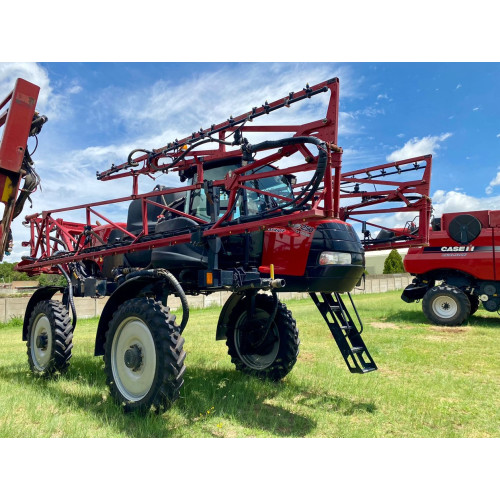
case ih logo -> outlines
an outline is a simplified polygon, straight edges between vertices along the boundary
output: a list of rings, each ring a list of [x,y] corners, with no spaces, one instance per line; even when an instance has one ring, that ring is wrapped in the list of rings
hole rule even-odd
[[[445,246],[441,247],[441,252],[470,252],[474,251],[475,246]]]
[[[304,224],[294,224],[290,226],[295,232],[302,236],[306,236],[307,237],[311,235],[314,231],[314,227]]]

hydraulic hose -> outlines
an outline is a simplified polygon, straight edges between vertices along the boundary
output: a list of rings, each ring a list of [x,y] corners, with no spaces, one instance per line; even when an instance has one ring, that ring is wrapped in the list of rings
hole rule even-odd
[[[69,303],[71,307],[73,317],[72,322],[73,329],[75,328],[77,321],[77,317],[76,308],[74,302],[73,293],[73,289],[70,277],[68,275],[61,265],[56,265],[66,280],[67,281],[68,297]]]
[[[22,211],[26,201],[29,197],[36,189],[40,181],[38,176],[33,168],[24,166],[27,171],[26,175],[24,178],[24,184],[16,201],[13,218],[17,218]]]
[[[180,284],[173,274],[164,269],[145,269],[133,272],[126,275],[125,279],[126,281],[133,278],[143,276],[151,276],[155,278],[163,278],[168,282],[172,291],[179,297],[183,310],[182,320],[180,326],[180,333],[182,333],[189,319],[189,306],[186,295]]]
[[[268,149],[274,149],[293,145],[310,143],[316,145],[318,149],[318,161],[316,170],[313,176],[307,185],[303,189],[301,194],[290,201],[261,213],[261,215],[278,210],[282,210],[286,215],[299,209],[309,202],[316,192],[324,176],[328,162],[328,157],[326,149],[326,144],[322,141],[314,137],[301,136],[272,141],[265,141],[261,143],[247,146],[247,152],[252,153]],[[294,203],[294,207],[285,210],[284,208]],[[305,196],[301,196],[308,191],[309,191]]]
[[[272,287],[271,291],[273,299],[273,310],[267,322],[264,335],[262,336],[265,337],[271,327],[271,326],[275,319],[278,308],[279,300],[278,302],[278,297],[276,292]]]

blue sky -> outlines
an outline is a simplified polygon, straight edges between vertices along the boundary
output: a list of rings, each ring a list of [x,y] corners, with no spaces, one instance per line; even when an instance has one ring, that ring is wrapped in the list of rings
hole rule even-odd
[[[95,180],[95,172],[124,161],[130,149],[160,147],[173,140],[237,114],[300,89],[307,83],[311,85],[335,76],[340,78],[340,124],[339,143],[344,149],[344,171],[429,153],[434,155],[431,191],[437,214],[448,211],[500,208],[500,101],[496,93],[500,83],[500,64],[493,63],[136,63],[0,63],[0,94],[5,96],[18,76],[40,85],[41,93],[37,109],[50,118],[39,138],[39,145],[34,158],[36,168],[42,179],[42,190],[34,194],[31,212],[130,194],[130,181],[105,183]],[[309,101],[277,118],[283,123],[298,123],[320,117],[325,100]],[[27,233],[18,221],[14,223],[14,234],[17,244],[10,260],[18,260],[23,251],[19,244]],[[112,215],[123,218],[124,208]],[[155,184],[145,183],[143,191]]]

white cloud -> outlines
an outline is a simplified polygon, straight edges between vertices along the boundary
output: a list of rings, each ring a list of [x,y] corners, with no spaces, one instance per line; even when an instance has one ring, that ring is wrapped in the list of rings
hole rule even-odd
[[[48,103],[52,94],[52,88],[50,84],[50,80],[46,70],[36,63],[0,63],[0,99],[3,99],[13,88],[17,78],[22,78],[40,87],[40,92],[38,100],[38,106],[43,108],[47,107]]]
[[[481,108],[478,107],[476,107],[472,109],[474,110],[472,111],[477,111]]]
[[[500,205],[500,196],[486,197],[481,198],[468,195],[462,192],[438,190],[433,194],[432,199],[434,214],[439,217],[444,213],[465,212],[484,210],[492,210],[497,209]]]
[[[215,71],[205,72],[179,82],[166,79],[158,80],[149,86],[131,91],[115,88],[107,88],[93,101],[92,110],[99,119],[89,118],[92,122],[107,123],[102,118],[103,114],[111,116],[133,134],[140,132],[145,135],[149,132],[158,133],[159,130],[177,130],[180,138],[200,129],[249,111],[254,107],[263,104],[266,99],[270,102],[285,96],[290,92],[300,90],[308,83],[312,85],[336,76],[340,78],[340,92],[343,98],[354,97],[357,93],[357,83],[352,76],[350,67],[327,64],[277,64],[247,64],[223,67]],[[329,95],[325,93],[308,100],[296,104],[287,109],[259,119],[259,124],[275,123],[292,124],[317,119],[318,106],[326,109]],[[175,135],[167,139],[173,140]]]
[[[70,94],[76,94],[80,93],[83,89],[80,85],[76,84],[75,84],[68,88],[67,92]]]
[[[495,177],[495,178],[492,179],[488,185],[485,190],[486,194],[490,195],[491,194],[493,193],[493,187],[496,186],[500,185],[500,167],[498,167],[498,171]]]
[[[83,89],[74,82],[71,86],[61,92],[55,92],[47,71],[44,67],[36,63],[21,63],[12,62],[8,63],[0,63],[0,99],[3,99],[14,87],[17,78],[22,78],[40,87],[36,108],[40,112],[48,116],[51,122],[58,120],[64,116],[68,116],[72,111],[68,105],[68,95],[80,92]]]
[[[458,85],[457,83],[456,90],[457,90],[461,88],[462,86],[462,85],[460,82]]]
[[[403,159],[421,156],[429,154],[435,154],[441,147],[440,143],[441,143],[453,135],[450,133],[445,133],[438,136],[427,136],[420,139],[416,137],[411,139],[405,143],[403,147],[394,151],[386,157],[387,161],[395,161]]]
[[[377,96],[377,100],[386,99],[388,99],[388,95],[386,94],[380,94]]]

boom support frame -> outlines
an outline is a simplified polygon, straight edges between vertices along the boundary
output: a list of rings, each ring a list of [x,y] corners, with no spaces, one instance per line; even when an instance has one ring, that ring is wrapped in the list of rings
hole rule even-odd
[[[361,222],[360,216],[401,212],[418,212],[420,220],[418,231],[396,230],[391,241],[374,241],[365,230],[364,247],[369,250],[427,244],[431,207],[429,199],[431,160],[428,156],[342,173],[342,150],[338,145],[339,81],[335,78],[313,86],[253,109],[249,112],[197,132],[153,151],[135,150],[130,154],[127,162],[97,174],[97,180],[107,181],[127,177],[132,177],[132,194],[127,197],[47,211],[27,216],[25,224],[30,226],[30,240],[22,244],[30,248],[30,253],[16,268],[31,275],[42,273],[60,273],[59,267],[75,261],[90,260],[100,265],[104,257],[226,236],[265,230],[274,226],[301,223],[316,219],[337,219]],[[263,192],[249,184],[253,181],[279,175],[289,176],[312,175],[312,181],[295,184],[294,199],[265,192],[274,201],[276,208],[256,217],[244,220],[234,219],[236,199],[246,191]],[[331,92],[326,114],[322,119],[301,125],[249,125],[255,119],[325,92]],[[229,199],[226,211],[208,222],[189,213],[189,209],[181,210],[150,200],[154,196],[183,193],[202,189],[216,201],[221,192],[227,192]],[[147,212],[151,206],[191,219],[200,224],[197,228],[174,233],[149,234]],[[101,207],[141,199],[142,215],[142,232],[132,235],[123,223],[113,221],[101,213]],[[177,172],[182,180],[192,171],[196,172],[196,181],[191,185],[139,194],[138,180],[141,175],[153,176],[157,173]],[[235,157],[241,158],[241,165],[220,180],[206,181],[204,175],[204,163]],[[105,242],[98,236],[103,223],[91,224],[94,215],[105,222],[106,228],[119,230],[129,238],[126,243]],[[291,138],[264,142],[251,146],[244,137],[244,133],[292,134]],[[404,182],[388,181],[385,177],[407,171],[409,163],[418,175],[416,179]],[[60,215],[78,210],[85,211],[85,222],[66,222]],[[216,142],[218,147],[214,149],[196,149],[202,145]],[[385,202],[403,204],[397,208],[380,208]],[[256,170],[270,164],[275,170],[264,172]],[[374,189],[362,191],[358,187],[372,185]],[[289,157],[300,158],[290,167]],[[319,151],[314,155],[310,148],[311,143]],[[372,227],[384,228],[381,224],[370,223]],[[285,167],[275,164],[286,159]],[[355,198],[362,198],[354,204]]]

